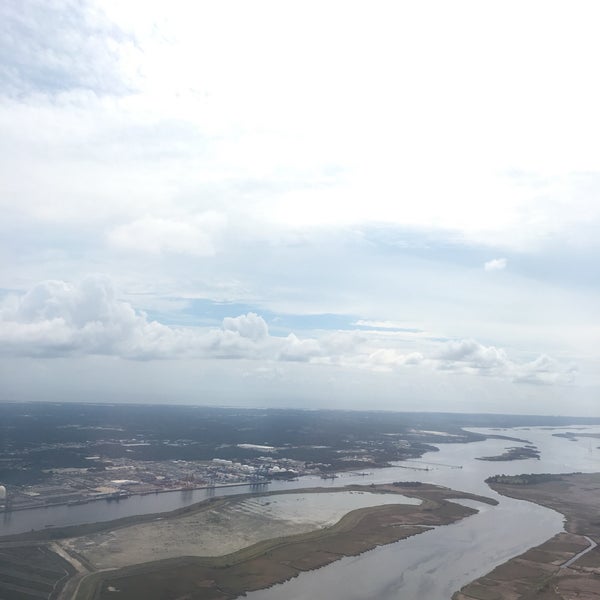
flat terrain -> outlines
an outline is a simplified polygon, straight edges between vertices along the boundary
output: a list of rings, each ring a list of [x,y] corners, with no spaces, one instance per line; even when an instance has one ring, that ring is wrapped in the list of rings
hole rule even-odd
[[[194,512],[168,518],[158,518],[152,521],[85,536],[65,540],[61,543],[66,551],[82,557],[95,569],[118,568],[141,563],[185,556],[218,556],[232,553],[262,541],[280,537],[304,533],[333,525],[349,512],[356,509],[391,503],[402,503],[402,497],[396,494],[371,493],[364,491],[328,492],[275,494],[259,497],[225,499],[205,504]],[[417,503],[416,499],[406,498],[409,503]]]
[[[600,541],[600,474],[573,474],[559,476],[553,481],[523,483],[523,478],[518,476],[513,478],[516,483],[490,483],[492,488],[504,495],[519,499],[528,500],[553,509],[566,516],[566,533],[558,534],[543,544],[501,565],[485,576],[467,585],[453,596],[453,600],[517,600],[534,598],[541,600],[563,600],[567,599],[590,600],[600,598],[600,548],[595,547],[575,560],[572,564],[567,564],[571,559]],[[511,477],[504,477],[503,481],[510,481]]]
[[[314,520],[296,519],[296,526],[303,528],[300,533],[283,525],[263,512],[258,513],[258,521],[254,512],[239,510],[248,499],[226,499],[199,505],[193,514],[173,517],[175,530],[182,524],[208,523],[214,518],[208,544],[203,541],[202,526],[196,525],[196,546],[190,556],[192,538],[185,536],[179,546],[177,534],[167,538],[172,558],[144,563],[146,551],[141,547],[137,564],[118,569],[102,566],[113,561],[104,550],[91,547],[96,538],[87,536],[63,541],[64,547],[81,558],[92,572],[81,579],[76,596],[77,600],[106,599],[114,600],[117,596],[131,600],[159,600],[179,599],[194,600],[235,598],[247,591],[264,588],[296,576],[302,571],[318,568],[346,556],[356,555],[380,545],[391,543],[427,530],[434,526],[451,523],[475,513],[474,509],[448,501],[452,499],[466,498],[494,504],[493,500],[436,486],[418,483],[369,486],[349,486],[336,492],[341,498],[350,491],[356,494],[383,494],[382,503],[389,500],[389,496],[399,494],[421,500],[420,505],[392,503],[350,511],[334,524],[316,528]],[[229,517],[244,528],[246,540],[232,542],[224,540],[233,529],[220,528]],[[120,558],[129,564],[134,557],[131,553],[142,539],[138,537],[131,548],[118,552]],[[248,545],[254,535],[264,535],[253,531],[265,527],[272,537]],[[135,526],[138,536],[145,526],[155,536],[157,521]],[[127,526],[119,538],[119,544],[127,544]],[[307,495],[319,493],[319,489],[299,491]],[[240,548],[233,552],[225,553],[231,547]],[[297,489],[290,497],[300,495]],[[206,555],[199,555],[205,549]]]
[[[57,596],[61,586],[74,572],[71,565],[44,545],[33,545],[29,546],[13,547],[8,546],[0,548],[0,599],[5,600],[54,600]]]

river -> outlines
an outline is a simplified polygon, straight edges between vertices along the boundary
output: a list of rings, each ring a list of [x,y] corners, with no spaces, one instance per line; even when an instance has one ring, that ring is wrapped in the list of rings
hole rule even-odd
[[[466,444],[439,444],[440,451],[427,453],[420,459],[398,463],[395,467],[377,470],[364,477],[344,473],[334,480],[306,477],[296,482],[273,482],[264,489],[272,490],[317,486],[330,487],[356,483],[381,483],[399,480],[430,482],[495,498],[500,502],[497,507],[470,502],[480,513],[452,525],[440,527],[428,532],[366,553],[358,557],[348,557],[319,570],[301,574],[295,579],[270,589],[247,594],[249,600],[298,600],[319,597],[350,600],[362,600],[375,597],[382,600],[448,600],[454,591],[512,557],[545,540],[563,529],[563,517],[556,512],[530,503],[499,496],[483,482],[486,477],[499,473],[511,474],[541,472],[600,471],[600,440],[583,439],[576,441],[551,436],[567,428],[520,428],[503,430],[472,429],[478,432],[506,435],[526,439],[539,447],[542,458],[504,462],[478,461],[477,457],[501,454],[507,446],[521,445],[512,441],[492,439]],[[0,530],[3,535],[54,526],[111,520],[127,516],[168,511],[199,501],[209,496],[231,495],[257,490],[249,486],[134,496],[118,501],[99,501],[77,506],[61,506],[4,513]],[[581,431],[599,433],[600,428],[592,426]]]
[[[363,600],[373,598],[380,600],[449,600],[454,592],[467,583],[487,573],[496,566],[534,546],[563,530],[563,516],[553,511],[534,504],[499,496],[483,482],[490,475],[500,473],[511,474],[538,472],[600,471],[600,450],[594,449],[594,440],[585,439],[575,442],[551,436],[557,431],[540,428],[494,431],[478,429],[472,431],[499,433],[529,440],[541,449],[541,459],[505,462],[478,461],[477,457],[500,454],[504,448],[520,444],[503,440],[488,440],[471,444],[441,445],[439,452],[426,454],[421,459],[402,464],[430,468],[430,471],[396,471],[396,479],[421,480],[493,497],[500,501],[497,507],[461,500],[465,504],[478,508],[478,514],[451,525],[441,527],[408,539],[370,551],[358,557],[348,557],[319,570],[305,573],[294,579],[269,589],[247,594],[247,600],[305,600],[325,597],[332,600]],[[378,472],[374,479],[380,480],[391,473]],[[586,432],[599,432],[598,428],[587,428]],[[450,468],[461,465],[462,469]]]

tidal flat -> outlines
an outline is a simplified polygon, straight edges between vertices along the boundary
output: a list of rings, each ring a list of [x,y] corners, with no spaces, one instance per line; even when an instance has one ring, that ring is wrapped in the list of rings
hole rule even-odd
[[[333,525],[349,512],[362,508],[390,504],[419,505],[421,500],[397,494],[384,494],[358,490],[342,491],[324,491],[320,493],[285,493],[254,497],[228,499],[206,503],[193,512],[165,518],[160,517],[151,521],[66,540],[60,542],[67,551],[81,556],[96,569],[118,568],[141,563],[185,556],[219,556],[232,553],[262,541],[285,536],[305,533]]]
[[[121,533],[118,544],[124,544],[113,559],[110,555],[110,541],[103,551],[101,538],[86,536],[64,540],[63,547],[86,563],[91,572],[79,580],[75,597],[79,600],[94,598],[114,600],[117,591],[124,598],[153,600],[185,597],[190,600],[233,599],[248,591],[261,589],[294,577],[301,572],[319,568],[346,556],[355,556],[373,548],[424,532],[435,526],[449,524],[476,513],[476,509],[454,503],[452,499],[470,499],[495,505],[495,500],[430,484],[404,483],[345,487],[335,491],[317,488],[261,496],[261,504],[274,507],[272,511],[256,510],[256,498],[231,498],[200,504],[192,514],[137,524],[134,528],[147,528],[149,536],[157,535],[157,531],[171,531],[172,537],[161,542],[168,548],[169,558],[148,561],[138,538],[127,548],[129,527],[97,534],[103,536]],[[313,498],[315,494],[324,496],[319,519],[298,517],[298,504],[301,496]],[[196,535],[181,538],[173,533],[189,528],[195,518]],[[237,526],[243,524],[245,536],[227,539]],[[205,537],[203,524],[212,523],[212,532]],[[161,529],[168,520],[178,521],[177,525]],[[189,553],[194,537],[197,543],[193,555]],[[339,496],[338,508],[334,510],[333,496]],[[116,567],[118,560],[127,566]],[[112,550],[118,550],[113,537],[113,543]]]

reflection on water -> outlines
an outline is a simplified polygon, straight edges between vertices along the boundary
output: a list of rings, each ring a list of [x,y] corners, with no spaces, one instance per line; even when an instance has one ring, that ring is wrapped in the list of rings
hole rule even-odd
[[[382,494],[352,491],[354,492],[339,492],[308,494],[287,494],[254,498],[246,500],[240,504],[239,509],[249,513],[261,514],[273,519],[278,519],[300,523],[314,523],[316,527],[328,526],[337,522],[347,513],[357,509],[387,504],[407,504],[416,505],[421,504],[421,500],[404,496],[400,494]]]
[[[192,500],[193,496],[193,490],[189,489],[184,489],[182,490],[181,491],[181,499],[182,503],[187,504]]]

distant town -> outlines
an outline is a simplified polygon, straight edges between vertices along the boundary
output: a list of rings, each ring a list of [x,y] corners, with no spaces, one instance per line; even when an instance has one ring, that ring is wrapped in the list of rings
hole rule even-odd
[[[395,461],[419,457],[426,451],[437,450],[430,444],[475,441],[483,437],[461,428],[465,425],[527,425],[528,417],[517,417],[340,411],[250,410],[205,407],[31,403],[25,404],[0,404],[0,510],[14,510],[61,504],[74,505],[102,499],[117,501],[130,495],[213,487],[265,483],[277,479],[293,479],[307,475],[335,478],[338,472],[349,471],[360,475]]]

